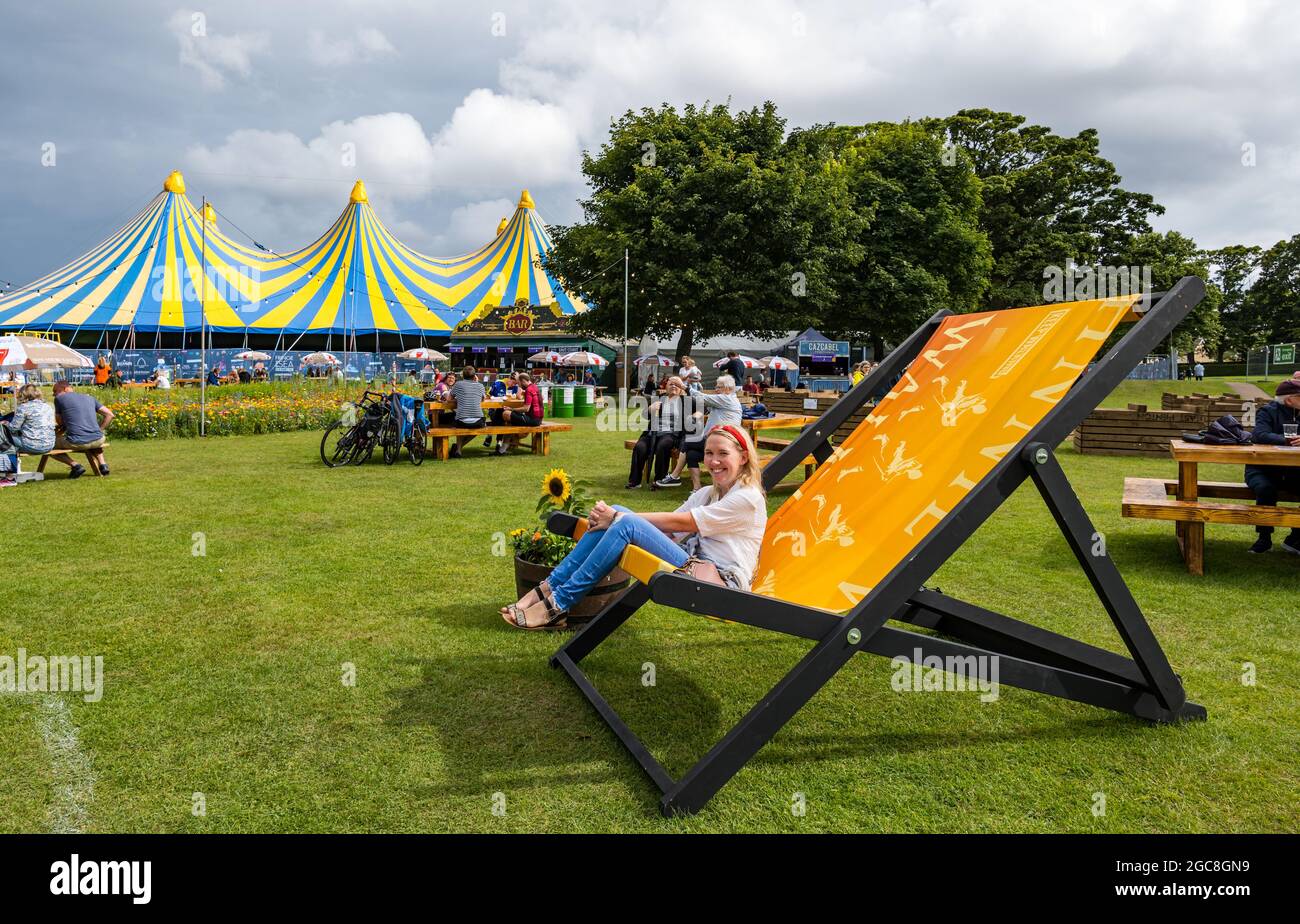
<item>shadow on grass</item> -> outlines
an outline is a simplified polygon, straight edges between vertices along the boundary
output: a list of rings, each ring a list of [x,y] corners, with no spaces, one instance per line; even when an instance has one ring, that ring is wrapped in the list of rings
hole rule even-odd
[[[443,783],[421,789],[419,796],[473,795],[535,787],[618,782],[643,795],[648,810],[657,805],[658,793],[566,676],[548,665],[549,652],[573,636],[566,633],[546,633],[546,654],[502,623],[496,653],[419,660],[421,679],[417,684],[397,691],[397,701],[384,720],[393,727],[429,727],[437,737]],[[686,768],[722,734],[719,698],[701,687],[687,674],[659,666],[654,687],[643,686],[644,662],[634,652],[620,651],[612,657],[593,657],[592,679],[633,728],[656,732],[648,744],[668,770]],[[448,606],[434,612],[430,618],[449,628],[471,626],[482,630],[484,618],[470,606]],[[630,642],[634,632],[621,630]]]

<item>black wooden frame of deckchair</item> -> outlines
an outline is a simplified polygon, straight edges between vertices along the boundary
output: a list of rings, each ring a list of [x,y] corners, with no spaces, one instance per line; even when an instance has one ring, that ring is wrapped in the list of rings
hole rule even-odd
[[[946,659],[998,656],[999,682],[1164,723],[1206,718],[1206,709],[1187,700],[1184,689],[1054,455],[1053,450],[1176,326],[1205,295],[1201,279],[1185,276],[1167,292],[1144,296],[1132,309],[1140,318],[1103,358],[1084,373],[1051,411],[851,610],[841,614],[698,581],[672,572],[658,572],[645,583],[635,582],[551,657],[551,665],[564,669],[663,794],[659,805],[664,815],[697,812],[858,650],[913,662],[938,656],[947,664],[985,664],[986,660],[950,661]],[[679,779],[674,781],[581,670],[578,663],[647,602],[652,602],[811,640],[817,643],[717,744]],[[991,611],[926,588],[923,584],[1027,478],[1033,481],[1132,656],[1126,657]],[[937,312],[764,468],[764,488],[771,488],[812,454],[823,463],[832,453],[828,438],[877,391],[900,375],[951,311]],[[580,520],[558,512],[547,521],[551,532],[573,536]],[[885,626],[890,619],[937,631],[935,636]]]

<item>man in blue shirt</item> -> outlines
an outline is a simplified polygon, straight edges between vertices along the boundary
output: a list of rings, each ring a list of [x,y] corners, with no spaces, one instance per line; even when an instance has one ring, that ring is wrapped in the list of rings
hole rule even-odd
[[[1276,390],[1276,400],[1257,409],[1252,441],[1257,444],[1294,447],[1300,453],[1300,435],[1294,435],[1300,428],[1300,378],[1293,378],[1280,382]],[[1266,466],[1246,465],[1245,480],[1256,496],[1258,505],[1276,506],[1281,491],[1300,494],[1300,468],[1289,466]],[[1248,551],[1259,554],[1268,552],[1272,546],[1273,526],[1257,526],[1257,541]],[[1281,545],[1284,551],[1300,556],[1300,528],[1293,528]]]
[[[104,430],[115,416],[93,396],[76,392],[74,386],[66,381],[58,381],[53,386],[57,432],[55,450],[49,457],[71,467],[69,478],[76,478],[85,473],[85,468],[73,460],[68,452],[83,452],[102,477],[110,474],[103,452]]]

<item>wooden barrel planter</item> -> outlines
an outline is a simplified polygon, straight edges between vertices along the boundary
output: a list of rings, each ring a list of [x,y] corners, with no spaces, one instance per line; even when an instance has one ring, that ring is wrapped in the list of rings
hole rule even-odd
[[[569,622],[584,621],[595,616],[619,594],[629,586],[632,577],[621,569],[616,568],[595,585],[584,599],[574,606],[570,613]],[[515,561],[516,590],[519,597],[535,588],[551,574],[551,567],[525,561],[516,556]]]

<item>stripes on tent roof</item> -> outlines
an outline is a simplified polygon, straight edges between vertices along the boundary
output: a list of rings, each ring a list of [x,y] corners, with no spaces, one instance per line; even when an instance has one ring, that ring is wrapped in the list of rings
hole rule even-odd
[[[276,254],[245,246],[220,231],[210,206],[205,221],[186,196],[183,178],[175,171],[155,198],[123,228],[77,260],[25,287],[0,295],[0,329],[177,331],[198,330],[203,305],[210,330],[233,332],[363,334],[445,334],[465,319],[502,304],[556,305],[564,315],[588,310],[582,300],[565,291],[543,268],[540,260],[553,244],[526,189],[512,217],[503,220],[492,242],[464,256],[447,259],[429,257],[404,245],[383,224],[370,205],[363,181],[356,182],[346,209],[320,238],[295,252]]]

